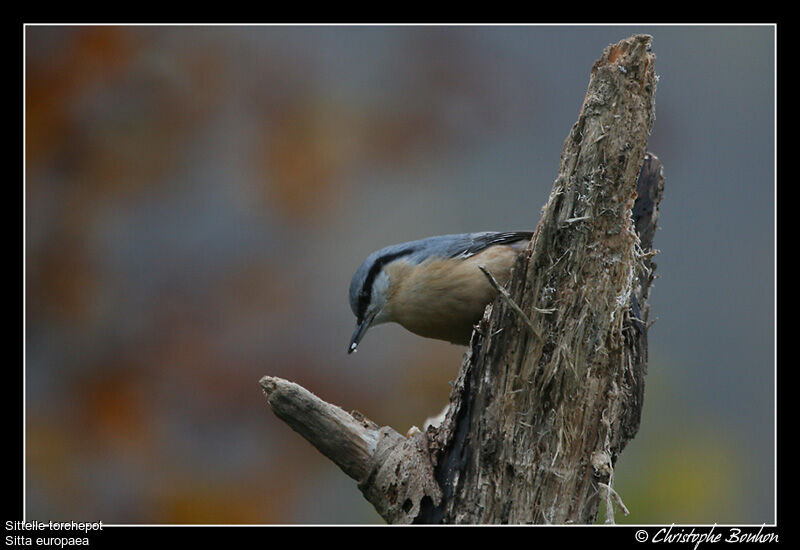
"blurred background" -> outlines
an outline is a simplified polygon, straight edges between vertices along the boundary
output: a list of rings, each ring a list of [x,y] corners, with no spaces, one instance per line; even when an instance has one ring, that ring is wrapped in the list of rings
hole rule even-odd
[[[631,511],[624,523],[768,523],[774,521],[774,197],[775,28],[768,26],[399,26],[27,26],[25,40],[26,419],[27,519],[101,521],[108,523],[383,523],[351,480],[270,412],[257,381],[267,374],[294,380],[328,401],[404,432],[444,406],[465,349],[411,335],[393,324],[370,330],[355,355],[345,353],[355,321],[346,298],[350,277],[369,252],[393,243],[446,233],[534,228],[557,173],[562,144],[579,112],[593,64],[605,46],[639,32],[652,34],[658,76],[657,116],[649,147],[665,164],[666,190],[656,241],[658,278],[651,293],[650,363],[641,431],[617,461],[616,488]]]

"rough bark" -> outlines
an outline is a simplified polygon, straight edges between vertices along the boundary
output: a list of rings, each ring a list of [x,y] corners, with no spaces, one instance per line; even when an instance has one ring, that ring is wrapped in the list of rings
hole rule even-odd
[[[274,411],[352,477],[383,517],[390,523],[593,523],[601,501],[607,502],[607,521],[613,521],[613,503],[623,506],[613,487],[614,464],[621,451],[638,429],[642,407],[647,359],[648,292],[653,279],[652,244],[664,182],[659,161],[644,151],[654,118],[655,77],[649,36],[638,35],[607,47],[593,68],[582,110],[564,145],[559,173],[529,248],[519,258],[505,292],[489,307],[474,333],[441,426],[405,438],[388,427],[379,428],[359,415],[281,402],[277,379],[261,379]],[[367,435],[339,434],[340,429],[364,431]],[[338,420],[312,418],[321,414]]]

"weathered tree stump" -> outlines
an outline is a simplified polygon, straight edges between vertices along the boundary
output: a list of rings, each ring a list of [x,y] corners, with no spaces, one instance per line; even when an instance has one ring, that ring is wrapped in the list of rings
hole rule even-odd
[[[530,245],[519,258],[507,287],[490,306],[474,332],[441,425],[407,436],[322,401],[296,384],[275,378],[263,377],[261,384],[273,411],[351,476],[374,507],[390,523],[594,523],[602,500],[606,502],[607,521],[612,522],[614,506],[626,511],[613,486],[615,460],[638,429],[642,409],[647,361],[648,295],[653,278],[652,247],[664,181],[659,160],[645,151],[654,116],[655,72],[650,36],[638,35],[607,47],[594,66],[581,113],[564,144],[559,173]]]

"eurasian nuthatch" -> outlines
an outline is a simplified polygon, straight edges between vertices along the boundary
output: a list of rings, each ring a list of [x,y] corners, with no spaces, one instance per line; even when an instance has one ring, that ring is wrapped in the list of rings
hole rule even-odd
[[[517,256],[530,241],[533,232],[483,232],[477,233],[438,236],[389,246],[370,254],[354,274],[349,289],[350,306],[357,318],[357,325],[350,342],[348,353],[354,352],[369,327],[388,322],[396,322],[417,335],[443,340],[462,345],[468,345],[474,325],[481,317],[487,304],[498,294],[477,266],[484,266],[502,286],[506,283]]]

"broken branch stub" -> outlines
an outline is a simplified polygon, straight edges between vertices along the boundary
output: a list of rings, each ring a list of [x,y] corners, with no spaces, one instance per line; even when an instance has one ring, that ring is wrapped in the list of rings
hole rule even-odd
[[[280,378],[266,376],[261,379],[260,384],[270,406],[274,413],[344,471],[350,477],[356,480],[365,497],[388,523],[411,523],[418,515],[421,504],[438,505],[441,499],[441,493],[433,475],[426,435],[420,431],[409,439],[387,426],[381,427],[357,412],[350,413],[319,398],[301,386]]]

